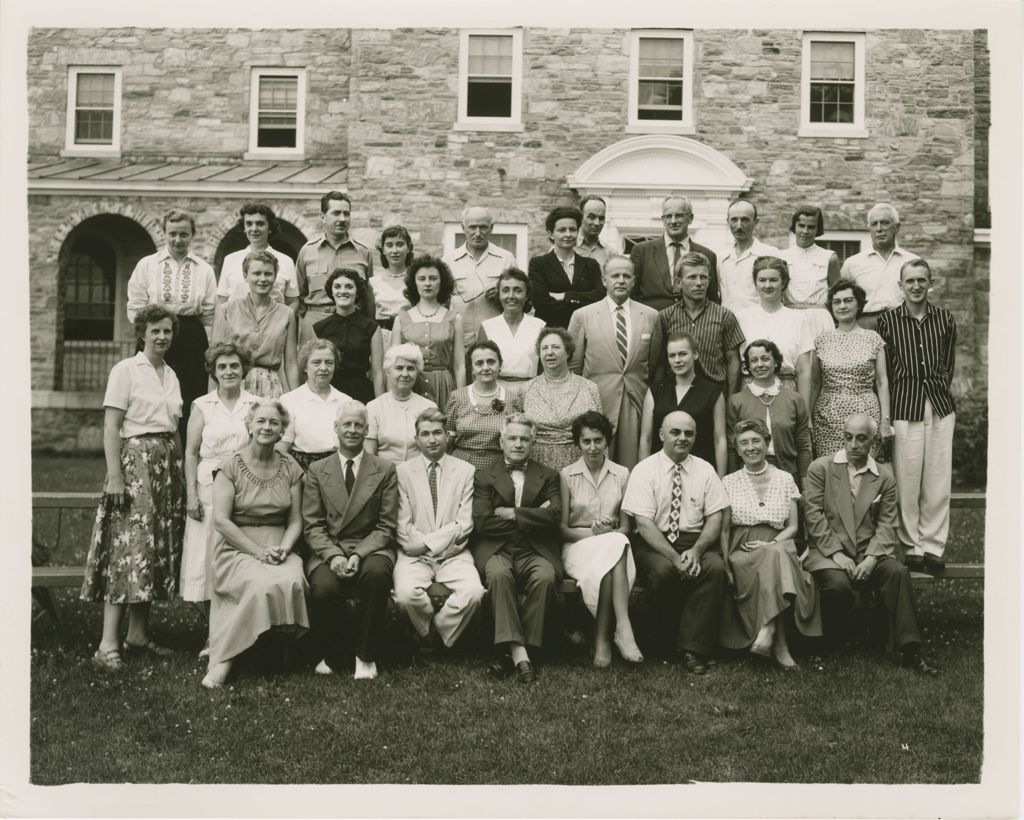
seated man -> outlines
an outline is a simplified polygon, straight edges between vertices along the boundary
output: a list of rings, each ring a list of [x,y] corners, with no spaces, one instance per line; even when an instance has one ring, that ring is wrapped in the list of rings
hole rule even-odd
[[[494,618],[494,645],[508,649],[510,657],[503,655],[492,671],[505,675],[514,674],[519,683],[533,683],[537,676],[526,647],[543,645],[549,611],[559,603],[557,583],[563,574],[559,528],[561,509],[559,477],[555,471],[529,459],[535,433],[535,423],[526,415],[517,413],[507,417],[500,436],[503,458],[496,458],[489,468],[477,470],[474,487],[473,512],[474,534],[471,549],[478,568],[484,577]],[[525,597],[521,611],[517,601],[517,585]]]
[[[897,492],[895,480],[887,467],[878,465],[869,454],[877,433],[875,422],[866,414],[853,414],[846,419],[844,430],[844,450],[816,459],[807,471],[805,498],[805,526],[809,545],[803,568],[812,573],[821,595],[823,628],[826,636],[836,637],[845,634],[853,601],[853,584],[864,584],[879,595],[889,617],[891,646],[901,651],[903,665],[920,674],[935,675],[938,671],[924,659],[913,601],[910,574],[906,567],[893,557],[897,522]]]
[[[401,548],[394,571],[395,600],[408,616],[418,636],[426,640],[432,623],[445,646],[452,647],[478,610],[485,591],[467,547],[468,537],[473,528],[472,515],[474,467],[466,462],[446,454],[446,415],[433,406],[421,412],[415,421],[416,439],[421,454],[397,466],[399,501],[397,540]],[[434,580],[451,588],[451,593],[436,615],[426,589]]]
[[[315,671],[319,674],[331,674],[342,664],[342,636],[351,632],[345,625],[347,587],[358,591],[358,628],[355,632],[355,679],[374,679],[377,675],[376,661],[382,649],[384,628],[395,560],[393,545],[398,507],[397,479],[394,464],[362,450],[367,427],[366,408],[361,402],[351,400],[340,404],[334,426],[340,443],[338,453],[311,464],[304,478],[302,507],[305,539],[310,549],[305,568],[309,583],[313,617],[310,632],[323,656]]]
[[[663,449],[641,461],[632,472],[623,498],[622,511],[634,517],[638,533],[632,538],[639,579],[652,598],[660,648],[681,651],[686,670],[700,676],[708,672],[708,661],[717,646],[727,577],[718,546],[724,508],[730,507],[728,496],[711,463],[690,454],[696,435],[696,425],[691,415],[678,410],[665,416],[660,431]]]

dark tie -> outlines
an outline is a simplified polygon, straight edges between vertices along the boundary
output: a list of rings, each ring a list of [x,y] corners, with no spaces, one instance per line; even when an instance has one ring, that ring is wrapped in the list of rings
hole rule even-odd
[[[673,256],[671,276],[672,280],[672,287],[674,292],[678,292],[681,288],[682,267],[681,264],[681,247],[679,243],[674,242],[670,244],[673,249]]]
[[[433,510],[436,517],[437,511],[437,470],[438,466],[437,462],[430,461],[428,471],[428,481],[432,500]]]
[[[345,485],[348,494],[351,496],[355,481],[355,476],[353,468],[353,463],[354,459],[348,459],[346,463],[345,476]]]
[[[624,308],[621,305],[616,308],[616,340],[623,366],[625,366],[628,353],[628,342]]]

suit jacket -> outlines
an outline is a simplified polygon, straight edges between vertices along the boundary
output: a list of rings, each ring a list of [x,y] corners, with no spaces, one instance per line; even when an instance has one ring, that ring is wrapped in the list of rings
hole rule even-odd
[[[634,245],[630,254],[635,270],[636,277],[632,297],[637,300],[660,311],[674,304],[679,298],[672,292],[672,282],[665,242],[663,235]],[[712,250],[695,242],[691,238],[690,245],[692,251],[703,254],[709,260],[709,281],[707,297],[709,301],[721,304],[721,295],[717,269],[717,256]]]
[[[397,543],[404,549],[411,546],[427,545],[429,557],[442,561],[461,552],[467,547],[469,535],[473,528],[472,512],[475,469],[470,463],[446,454],[439,461],[436,515],[433,507],[426,465],[422,456],[417,456],[396,466],[399,500],[397,532]]]
[[[328,562],[335,556],[349,557],[353,552],[360,554],[361,560],[378,551],[393,549],[398,507],[397,475],[393,464],[364,451],[357,471],[351,497],[346,490],[340,458],[333,456],[322,459],[311,464],[304,478],[302,509],[305,539],[311,554],[306,558],[305,567],[308,575],[322,562]]]
[[[577,347],[570,363],[570,369],[597,384],[604,414],[616,425],[623,401],[629,401],[640,414],[647,386],[646,382],[651,336],[658,315],[657,310],[630,299],[630,321],[629,346],[625,364],[623,364],[617,345],[614,322],[609,312],[606,298],[598,302],[579,309],[571,317],[568,330]]]
[[[601,268],[595,260],[574,252],[574,275],[571,283],[562,265],[553,251],[531,258],[528,265],[529,290],[535,313],[549,326],[567,327],[571,316],[577,308],[594,303],[605,296],[605,290],[601,280]],[[549,294],[564,292],[564,300],[556,300]]]
[[[852,499],[847,465],[834,463],[832,455],[816,459],[809,467],[806,479],[805,506],[805,527],[810,544],[803,568],[809,571],[837,568],[830,557],[841,550],[858,562],[866,555],[879,557],[892,556],[897,538],[897,493],[895,480],[886,465],[879,465],[879,476],[867,472],[862,475],[856,499]]]
[[[477,468],[474,483],[473,514],[474,533],[471,542],[471,550],[479,571],[483,574],[486,563],[497,550],[504,546],[528,545],[553,565],[559,578],[563,575],[559,529],[561,517],[561,499],[558,473],[532,460],[527,463],[521,505],[516,506],[514,484],[503,459],[499,457],[488,468]],[[510,507],[515,509],[515,521],[507,521],[494,515],[495,507]],[[549,506],[541,508],[546,501]]]

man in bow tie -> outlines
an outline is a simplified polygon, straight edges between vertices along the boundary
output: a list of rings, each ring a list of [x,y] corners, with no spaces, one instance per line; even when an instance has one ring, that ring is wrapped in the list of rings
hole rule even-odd
[[[558,531],[561,514],[561,503],[558,473],[529,459],[535,432],[535,422],[524,414],[513,414],[506,419],[500,438],[503,456],[496,459],[489,468],[477,470],[474,486],[473,511],[474,534],[471,549],[477,566],[484,578],[493,615],[495,632],[494,643],[504,652],[492,671],[504,675],[514,674],[519,683],[533,683],[537,677],[526,647],[541,647],[550,628],[550,618],[558,603],[558,581],[564,573]],[[520,609],[517,599],[517,587],[525,599]]]

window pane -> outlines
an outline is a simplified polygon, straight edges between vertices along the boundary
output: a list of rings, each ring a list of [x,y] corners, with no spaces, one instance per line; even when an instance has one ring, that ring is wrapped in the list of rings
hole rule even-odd
[[[823,83],[812,83],[810,90],[810,123],[852,123],[854,119],[853,84]]]
[[[861,248],[861,243],[857,240],[819,240],[816,242],[821,246],[836,253],[841,264],[851,256],[860,252]]]
[[[265,148],[296,148],[296,132],[294,129],[274,128],[266,128],[260,127],[257,131],[257,147]]]
[[[851,42],[822,42],[811,42],[811,80],[842,80],[853,81],[855,77],[855,44]]]
[[[679,78],[683,77],[684,40],[675,38],[641,38],[639,42],[639,77]]]
[[[112,108],[114,103],[114,74],[81,73],[77,74],[76,107],[101,107]]]
[[[113,126],[113,111],[85,110],[80,110],[76,112],[75,133],[75,142],[81,144],[112,144]]]
[[[113,340],[116,285],[114,276],[116,264],[112,251],[105,244],[88,239],[77,241],[69,255],[64,276],[64,339],[69,340]]]
[[[469,79],[467,86],[467,116],[474,117],[511,117],[512,111],[512,84],[510,80],[487,80]]]
[[[515,255],[517,253],[516,240],[517,238],[515,234],[493,233],[490,238],[490,242]],[[466,240],[465,234],[461,231],[457,231],[454,237],[454,246],[458,247],[465,244]]]
[[[682,108],[682,82],[664,82],[643,80],[639,82],[638,92],[638,98],[640,107],[651,106],[670,106]]]
[[[262,110],[286,110],[293,111],[297,109],[298,77],[282,77],[264,76],[260,78],[259,97],[258,107]]]
[[[469,40],[468,63],[468,74],[472,76],[495,76],[508,77],[512,76],[513,50],[513,37],[505,35],[470,35]]]

